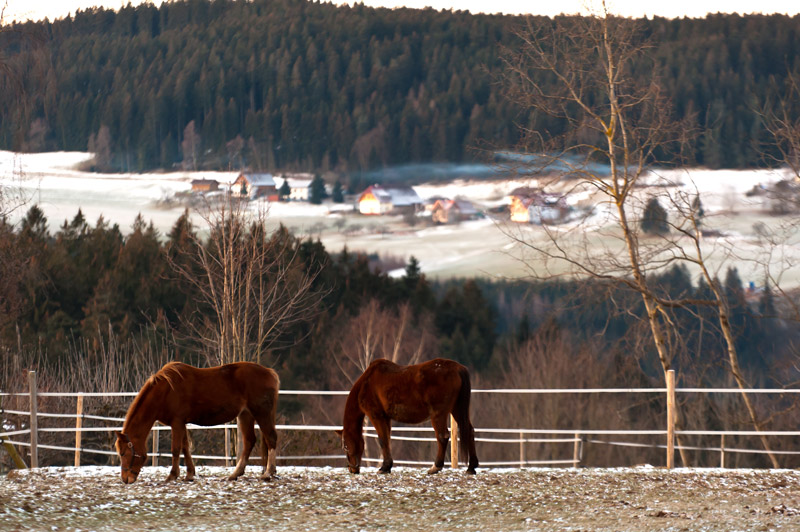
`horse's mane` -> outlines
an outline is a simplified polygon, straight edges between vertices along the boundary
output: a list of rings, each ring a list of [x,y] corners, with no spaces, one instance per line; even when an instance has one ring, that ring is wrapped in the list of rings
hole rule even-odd
[[[157,372],[149,377],[140,390],[128,410],[123,428],[123,433],[127,428],[128,422],[134,415],[141,406],[145,398],[159,382],[164,381],[174,390],[176,380],[183,378],[181,370],[189,366],[182,363],[173,361],[166,364]]]
[[[185,378],[181,372],[189,366],[180,362],[173,361],[166,364],[156,373],[149,378],[146,384],[153,385],[162,380],[166,381],[170,388],[174,389],[176,380]]]

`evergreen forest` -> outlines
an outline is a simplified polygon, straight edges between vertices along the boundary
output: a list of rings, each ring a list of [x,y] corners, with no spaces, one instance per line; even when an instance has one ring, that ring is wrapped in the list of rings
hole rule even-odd
[[[339,6],[302,0],[182,0],[159,5],[127,6],[115,11],[92,7],[65,19],[8,25],[0,35],[0,46],[9,72],[24,73],[24,106],[12,77],[4,77],[0,108],[10,118],[0,123],[0,148],[32,151],[89,149],[104,155],[98,162],[100,169],[126,171],[176,167],[193,168],[356,172],[407,163],[468,161],[482,158],[478,148],[508,148],[519,142],[520,125],[558,136],[565,124],[514,107],[504,95],[501,49],[520,45],[513,31],[525,23],[547,27],[552,19],[471,14],[467,12]],[[764,131],[758,111],[767,107],[790,73],[800,71],[800,17],[720,14],[700,19],[643,19],[639,21],[653,65],[637,62],[631,76],[659,76],[677,119],[689,118],[698,133],[688,153],[689,163],[714,168],[742,168],[762,165]]]

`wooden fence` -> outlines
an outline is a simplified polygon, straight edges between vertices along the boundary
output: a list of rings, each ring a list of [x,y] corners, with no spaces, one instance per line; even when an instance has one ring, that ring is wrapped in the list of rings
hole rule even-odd
[[[614,394],[619,393],[646,394],[665,394],[667,407],[664,417],[664,428],[651,430],[609,430],[591,429],[581,430],[513,428],[475,428],[477,442],[515,444],[519,446],[519,461],[482,462],[480,466],[506,466],[559,465],[577,467],[581,464],[583,444],[587,442],[640,447],[654,447],[643,443],[597,441],[592,436],[652,435],[664,438],[664,443],[655,446],[666,450],[665,464],[667,468],[674,468],[675,435],[718,436],[720,443],[719,447],[684,447],[684,449],[720,452],[720,467],[725,467],[726,453],[764,453],[764,450],[726,447],[726,436],[800,436],[800,431],[694,430],[675,430],[676,393],[742,393],[740,389],[718,388],[675,388],[675,371],[669,371],[665,388],[577,389],[473,389],[472,394]],[[10,444],[27,448],[30,468],[39,467],[38,450],[45,449],[74,452],[74,466],[80,466],[82,453],[115,455],[111,450],[89,449],[82,447],[82,435],[88,432],[108,432],[121,429],[122,418],[88,415],[83,412],[85,397],[134,397],[136,392],[110,393],[38,393],[35,372],[29,372],[29,389],[27,393],[0,393],[0,399],[4,396],[29,396],[29,411],[1,410],[6,414],[29,416],[29,427],[21,430],[0,432],[0,439],[6,446]],[[526,455],[527,443],[556,443],[571,444],[571,456],[563,459],[549,460],[529,460]],[[62,414],[38,412],[39,396],[76,398],[76,410],[74,414]],[[39,444],[39,432],[74,433],[74,447]],[[436,441],[431,437],[408,436],[396,434],[433,432],[431,427],[393,427],[393,439],[415,441]],[[39,418],[74,418],[76,427],[39,428]],[[332,431],[342,427],[329,425],[277,425],[278,430],[317,431]],[[315,455],[311,456],[278,456],[281,461],[344,460],[344,455]],[[303,395],[326,396],[347,395],[348,391],[315,391],[281,390],[280,395]],[[451,467],[458,468],[457,424],[451,417]],[[760,394],[799,394],[800,389],[749,389],[745,393]],[[152,464],[157,465],[159,458],[172,456],[158,451],[159,438],[153,437]],[[85,420],[121,423],[113,427],[84,427]],[[209,427],[189,425],[192,430],[236,429],[235,423]],[[226,456],[192,456],[199,460],[223,460],[228,462],[230,453],[226,447]],[[394,460],[397,465],[419,465],[423,462],[400,460]],[[372,438],[378,438],[371,427],[365,427],[365,436]],[[770,451],[774,454],[800,454],[800,451]],[[171,429],[157,424],[153,429],[154,433]],[[380,462],[378,458],[365,458],[365,462]],[[27,442],[17,438],[27,436]],[[480,436],[491,433],[494,437]]]

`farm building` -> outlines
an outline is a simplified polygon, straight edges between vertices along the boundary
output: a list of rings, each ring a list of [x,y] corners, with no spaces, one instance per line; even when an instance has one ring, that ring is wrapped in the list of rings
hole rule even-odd
[[[191,188],[192,192],[204,193],[218,191],[219,189],[219,182],[215,180],[211,179],[195,179],[191,181]]]
[[[277,188],[272,175],[268,173],[241,173],[231,186],[231,192],[234,196],[247,197],[251,199],[261,198],[265,198],[271,201],[278,201]]]
[[[359,211],[363,214],[385,214],[393,212],[402,212],[415,211],[422,205],[422,201],[413,188],[409,186],[390,186],[372,185],[365,190],[359,197],[357,202]]]
[[[513,190],[509,196],[510,200],[509,207],[511,221],[520,223],[547,224],[557,223],[565,218],[569,212],[569,208],[566,204],[564,197],[554,194],[547,193],[538,188],[523,187]]]
[[[277,189],[279,192],[286,181],[290,190],[288,197],[284,198],[290,201],[308,201],[310,196],[310,190],[313,176],[309,174],[296,174],[292,175],[285,175],[275,178]]]
[[[434,203],[432,211],[432,222],[441,224],[455,223],[476,217],[478,213],[473,204],[467,200],[458,198],[453,200],[447,199],[439,199]]]

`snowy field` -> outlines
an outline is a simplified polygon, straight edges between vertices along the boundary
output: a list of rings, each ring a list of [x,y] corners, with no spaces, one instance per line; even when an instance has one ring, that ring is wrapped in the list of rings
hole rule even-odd
[[[425,469],[397,468],[389,475],[378,475],[373,468],[355,477],[342,468],[278,467],[278,477],[267,483],[258,480],[259,468],[249,467],[246,475],[233,483],[223,480],[229,471],[221,467],[199,467],[197,481],[164,483],[167,467],[145,468],[135,484],[123,485],[116,467],[45,468],[34,471],[16,471],[0,479],[0,530],[18,531],[82,530],[122,532],[144,530],[246,531],[369,530],[398,531],[438,530],[447,531],[616,531],[637,532],[680,531],[714,532],[743,531],[800,531],[800,472],[789,470],[671,470],[649,467],[617,469],[479,469],[476,477],[446,469],[437,475],[427,476]]]
[[[426,274],[433,277],[483,276],[516,278],[530,273],[529,267],[537,268],[535,258],[522,263],[523,249],[508,237],[509,231],[533,242],[545,238],[544,231],[538,226],[511,224],[492,217],[456,225],[432,226],[422,222],[410,227],[398,216],[367,217],[355,212],[352,205],[323,204],[319,206],[296,202],[268,204],[270,222],[276,225],[281,222],[299,235],[319,238],[330,252],[337,252],[345,246],[354,251],[374,252],[406,259],[415,255]],[[132,174],[104,174],[81,172],[77,168],[92,157],[86,153],[70,152],[35,154],[15,154],[0,151],[0,185],[26,202],[24,206],[11,214],[12,221],[18,220],[30,204],[38,203],[45,212],[53,231],[76,214],[79,206],[92,225],[101,216],[128,232],[138,213],[165,235],[186,206],[174,201],[175,195],[188,191],[191,179],[204,178],[229,183],[237,176],[235,172],[187,172]],[[650,178],[651,186],[636,190],[641,199],[664,191],[700,194],[705,212],[704,227],[720,235],[705,242],[714,267],[722,277],[728,266],[737,266],[745,283],[762,284],[764,271],[754,260],[764,253],[757,228],[759,224],[781,231],[789,220],[769,215],[766,197],[746,195],[754,188],[766,186],[786,176],[772,171],[689,170],[664,172]],[[424,184],[414,187],[422,198],[461,196],[471,200],[480,208],[488,210],[506,203],[508,194],[517,186],[538,186],[544,184],[535,178],[499,181],[474,180],[465,178],[449,183]],[[597,232],[597,242],[606,242],[607,227],[613,227],[609,207],[599,202],[596,195],[585,191],[572,191],[568,201],[576,210],[593,208],[581,231]],[[771,256],[774,271],[783,271],[783,286],[800,285],[800,268],[786,268],[800,259],[800,238],[793,232],[787,244]],[[194,213],[194,221],[202,227],[202,220]],[[569,223],[557,230],[571,229]]]

